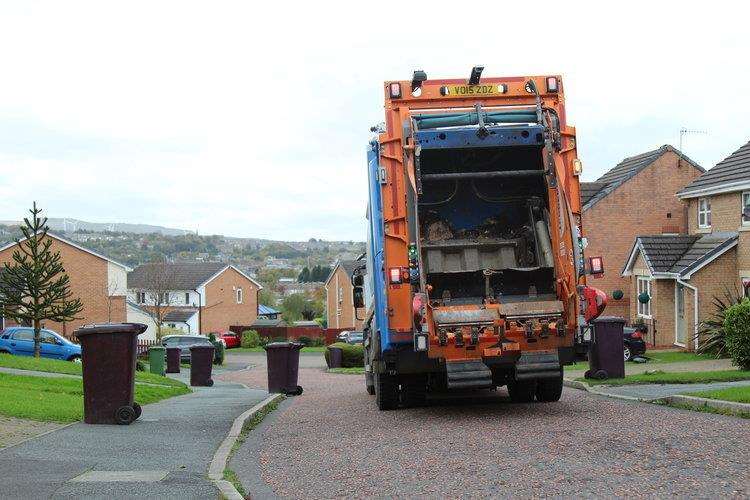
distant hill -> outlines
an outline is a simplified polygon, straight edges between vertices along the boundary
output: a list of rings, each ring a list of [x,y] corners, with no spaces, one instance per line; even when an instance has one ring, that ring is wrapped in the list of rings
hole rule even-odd
[[[137,234],[151,234],[155,233],[168,236],[180,236],[193,233],[194,232],[182,229],[178,229],[146,224],[118,223],[98,223],[66,218],[48,218],[48,225],[53,232],[75,232],[80,230],[98,232],[117,232]],[[0,224],[8,226],[16,226],[20,224],[20,221],[0,221]]]

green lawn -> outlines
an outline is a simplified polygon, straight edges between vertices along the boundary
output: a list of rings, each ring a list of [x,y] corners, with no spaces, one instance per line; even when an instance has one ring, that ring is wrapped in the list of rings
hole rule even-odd
[[[0,367],[12,368],[22,370],[31,370],[45,372],[58,373],[82,376],[82,366],[80,363],[44,358],[35,358],[31,356],[25,356],[9,355],[0,355]],[[176,380],[147,372],[136,372],[136,381],[182,388],[184,384]]]
[[[83,419],[83,395],[82,380],[70,378],[60,378],[25,376],[0,373],[0,414],[15,417],[42,421],[73,422]],[[151,385],[136,384],[135,400],[142,405],[191,392],[189,388],[183,384],[179,386]]]
[[[734,387],[709,391],[704,391],[689,393],[686,395],[704,398],[744,403],[750,404],[750,386],[743,386],[739,387]]]
[[[653,384],[684,384],[699,383],[720,382],[744,380],[750,380],[750,371],[734,370],[723,370],[699,372],[666,372],[659,370],[652,373],[648,373],[629,375],[622,379],[591,380],[580,377],[576,379],[587,383],[591,385],[599,385],[603,384],[610,385]]]
[[[665,363],[684,362],[708,360],[716,359],[715,356],[704,354],[697,354],[692,352],[672,351],[651,351],[646,353],[646,355],[650,360],[651,363]]]
[[[241,353],[262,352],[266,352],[262,347],[256,347],[252,348],[237,348],[227,349],[226,353],[231,355],[232,354]],[[316,346],[314,347],[305,347],[300,351],[305,352],[320,353],[325,352],[326,346]]]
[[[333,368],[327,369],[328,373],[341,374],[364,374],[364,367],[349,367],[347,368]]]

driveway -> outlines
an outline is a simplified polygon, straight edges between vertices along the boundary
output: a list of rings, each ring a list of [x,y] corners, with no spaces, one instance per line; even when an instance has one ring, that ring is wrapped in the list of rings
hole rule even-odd
[[[328,374],[318,367],[300,370],[300,382],[306,390],[302,396],[289,399],[254,432],[229,463],[246,487],[258,497],[314,498],[372,496],[476,497],[539,496],[749,496],[750,488],[750,420],[610,399],[566,387],[561,402],[546,404],[510,404],[504,389],[477,399],[441,401],[425,408],[378,412],[372,397],[365,393],[362,376]],[[222,376],[255,387],[265,387],[265,372],[257,368]]]

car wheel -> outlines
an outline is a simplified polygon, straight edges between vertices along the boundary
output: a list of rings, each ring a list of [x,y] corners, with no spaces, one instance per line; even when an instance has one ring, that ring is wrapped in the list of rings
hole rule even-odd
[[[80,363],[82,362],[81,357],[76,355],[70,358],[69,357],[69,361],[73,362],[74,363]]]
[[[627,361],[631,361],[632,359],[632,354],[630,348],[627,346],[625,346],[624,349],[624,360]]]

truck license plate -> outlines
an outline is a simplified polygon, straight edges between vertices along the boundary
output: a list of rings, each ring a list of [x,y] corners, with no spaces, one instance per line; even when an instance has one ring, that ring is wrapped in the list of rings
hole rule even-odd
[[[498,93],[497,86],[493,85],[454,85],[449,87],[449,95],[482,95],[493,94]]]

